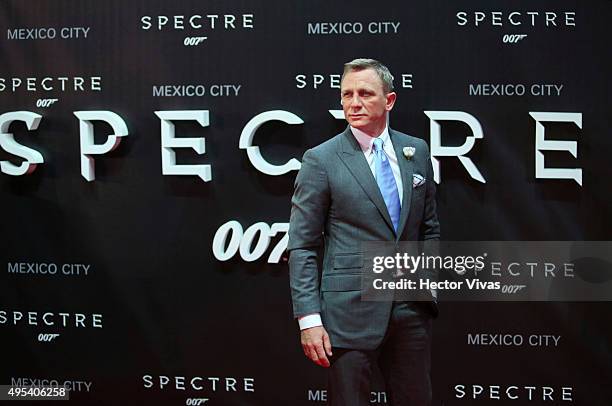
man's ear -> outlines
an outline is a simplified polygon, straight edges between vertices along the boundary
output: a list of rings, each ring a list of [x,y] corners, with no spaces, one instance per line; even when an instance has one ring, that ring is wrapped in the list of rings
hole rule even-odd
[[[393,107],[396,100],[397,96],[395,92],[390,92],[386,94],[386,105],[385,107],[386,111],[391,111]]]

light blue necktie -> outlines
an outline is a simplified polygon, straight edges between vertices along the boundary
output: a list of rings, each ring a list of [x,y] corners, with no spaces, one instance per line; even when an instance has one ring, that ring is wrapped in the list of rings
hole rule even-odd
[[[397,231],[399,223],[400,211],[400,203],[398,191],[389,160],[383,148],[383,140],[379,138],[375,138],[373,141],[373,145],[375,168],[375,177],[380,190],[386,205],[395,230]]]

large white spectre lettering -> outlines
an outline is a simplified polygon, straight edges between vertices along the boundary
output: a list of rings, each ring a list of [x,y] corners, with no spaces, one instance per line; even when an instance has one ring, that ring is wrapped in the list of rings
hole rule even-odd
[[[487,182],[472,160],[465,156],[474,146],[476,139],[484,138],[482,128],[478,120],[470,114],[462,111],[423,111],[430,118],[430,151],[435,183],[441,183],[440,163],[437,157],[457,157],[472,178],[482,183]],[[203,127],[209,126],[209,110],[177,110],[175,111],[156,111],[155,113],[161,120],[161,141],[162,175],[196,175],[206,182],[212,181],[211,166],[207,164],[189,165],[177,165],[174,148],[191,148],[201,155],[205,153],[205,138],[175,138],[174,120],[195,120]],[[128,136],[127,126],[121,117],[110,111],[75,111],[75,115],[80,121],[81,163],[81,173],[88,182],[94,180],[95,176],[93,155],[103,155],[113,150],[119,145],[121,137]],[[545,130],[542,122],[560,122],[573,123],[582,130],[582,113],[566,112],[528,112],[536,122],[535,145],[535,177],[543,179],[572,179],[582,187],[582,168],[545,168],[543,151],[568,151],[577,159],[577,141],[545,140]],[[23,159],[20,165],[16,165],[8,161],[0,161],[0,172],[10,175],[19,176],[32,173],[44,160],[41,153],[17,142],[8,130],[13,121],[23,121],[29,131],[36,130],[42,118],[39,114],[28,111],[16,111],[0,114],[0,147],[7,152]],[[261,113],[252,118],[243,128],[239,142],[239,149],[246,149],[249,160],[256,170],[268,175],[278,176],[301,168],[299,159],[293,158],[281,165],[274,165],[264,159],[258,146],[252,142],[260,126],[269,121],[280,121],[292,125],[304,123],[300,117],[290,112],[281,110],[274,110]],[[467,124],[472,132],[461,146],[443,146],[440,121],[459,121]],[[103,144],[94,144],[93,120],[106,121],[114,131]],[[343,110],[327,110],[335,119],[344,120]]]
[[[457,157],[472,178],[482,183],[486,183],[486,181],[472,160],[464,155],[468,153],[473,147],[477,138],[483,138],[483,130],[478,120],[473,116],[468,113],[460,111],[423,111],[430,119],[430,150],[435,182],[439,184],[441,180],[440,167],[440,162],[436,157],[443,156],[447,157],[452,156]],[[443,146],[441,140],[441,128],[438,121],[460,121],[466,123],[472,131],[472,136],[467,136],[464,144],[457,146]]]
[[[162,174],[167,175],[196,175],[206,182],[212,181],[211,166],[207,164],[189,165],[177,165],[174,148],[191,148],[201,155],[205,153],[205,141],[204,137],[196,138],[175,138],[175,127],[172,121],[177,120],[196,120],[203,128],[209,125],[209,110],[177,110],[175,111],[156,111],[155,113],[161,120],[161,142],[162,164]]]
[[[256,132],[260,126],[269,121],[281,121],[291,125],[302,124],[303,120],[299,117],[291,112],[280,110],[274,110],[261,113],[252,118],[245,126],[240,136],[239,145],[239,149],[246,149],[249,160],[254,167],[261,172],[268,175],[277,176],[285,174],[293,170],[299,170],[301,166],[301,162],[294,158],[292,158],[283,165],[274,165],[266,161],[261,154],[259,146],[253,146],[253,139]]]
[[[120,143],[121,138],[128,135],[127,125],[120,116],[113,112],[109,111],[75,111],[74,114],[79,120],[80,136],[80,150],[81,173],[84,178],[89,182],[95,180],[95,161],[92,155],[103,155],[117,148]],[[114,134],[109,135],[104,144],[94,144],[94,128],[91,121],[106,121],[113,130]]]
[[[19,176],[33,172],[37,165],[44,162],[43,156],[37,151],[22,145],[16,142],[12,133],[9,133],[9,128],[12,122],[16,121],[20,121],[25,123],[28,130],[36,130],[42,117],[41,115],[27,111],[17,111],[5,113],[0,116],[0,146],[7,152],[16,156],[20,157],[24,160],[20,165],[16,165],[8,161],[0,161],[0,171],[6,174],[14,176]]]
[[[577,141],[545,140],[545,129],[542,122],[567,122],[574,123],[580,129],[582,129],[582,113],[552,112],[529,112],[530,116],[536,121],[535,148],[535,174],[536,178],[547,179],[572,179],[582,186],[582,168],[546,168],[544,162],[544,155],[541,151],[545,150],[564,151],[568,151],[577,159]]]

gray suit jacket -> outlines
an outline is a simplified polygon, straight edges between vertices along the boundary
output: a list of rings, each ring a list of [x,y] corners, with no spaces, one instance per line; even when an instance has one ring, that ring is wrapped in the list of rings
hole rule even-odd
[[[291,212],[288,243],[290,279],[294,316],[298,317],[319,312],[334,348],[374,349],[381,343],[386,331],[392,305],[391,301],[361,301],[361,270],[363,264],[362,241],[386,241],[439,239],[439,225],[436,212],[435,185],[428,147],[423,140],[389,129],[389,134],[398,158],[403,186],[403,194],[398,233],[395,232],[382,195],[358,142],[348,127],[343,133],[305,152],[300,170],[296,179]],[[413,189],[413,174],[419,174],[426,178],[426,184]],[[415,155],[409,160],[404,157],[403,148],[408,146],[415,147]]]

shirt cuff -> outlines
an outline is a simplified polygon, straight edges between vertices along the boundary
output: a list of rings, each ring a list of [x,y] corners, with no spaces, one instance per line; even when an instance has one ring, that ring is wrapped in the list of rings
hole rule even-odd
[[[298,318],[298,321],[300,329],[300,330],[304,330],[310,328],[318,326],[322,326],[323,324],[319,313],[314,313]]]

